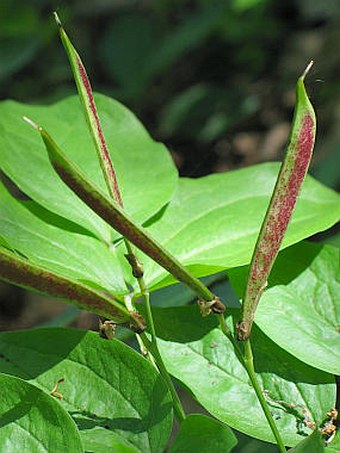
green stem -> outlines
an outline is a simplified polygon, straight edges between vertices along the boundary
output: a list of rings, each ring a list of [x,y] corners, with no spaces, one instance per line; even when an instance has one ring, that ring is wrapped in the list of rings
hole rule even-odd
[[[287,452],[277,427],[268,406],[257,378],[254,367],[254,361],[250,341],[249,339],[244,342],[244,354],[242,351],[239,344],[236,340],[226,324],[225,319],[223,315],[219,315],[218,317],[221,329],[223,333],[231,342],[238,358],[246,370],[263,411],[281,452]]]
[[[146,319],[151,335],[151,342],[144,333],[139,335],[139,337],[142,341],[144,346],[152,356],[160,373],[164,379],[171,394],[176,417],[180,423],[185,419],[185,413],[182,405],[170,376],[166,368],[158,348],[156,334],[152,312],[149,293],[146,286],[145,281],[142,275],[135,277],[138,283],[141,295],[144,299],[146,310]],[[128,240],[124,239],[128,254],[131,256],[136,256],[133,248]]]
[[[141,333],[140,336],[145,346],[152,354],[157,364],[159,371],[161,375],[165,381],[172,396],[173,404],[176,417],[179,423],[183,422],[186,417],[184,410],[176,390],[169,374],[164,363],[158,348],[157,343],[150,341],[145,333]]]
[[[275,438],[281,453],[286,452],[285,446],[283,442],[280,434],[270,411],[267,403],[264,396],[261,388],[257,379],[254,367],[253,355],[251,345],[249,337],[244,343],[245,350],[244,357],[244,364],[253,387],[262,408],[269,425]]]

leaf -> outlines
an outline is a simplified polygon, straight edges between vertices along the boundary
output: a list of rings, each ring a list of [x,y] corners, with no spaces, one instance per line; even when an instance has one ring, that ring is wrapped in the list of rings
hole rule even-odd
[[[159,347],[166,366],[170,373],[184,384],[191,391],[193,395],[214,417],[240,431],[262,440],[274,442],[272,434],[244,369],[235,354],[233,347],[217,326],[217,319],[212,317],[202,319],[196,306],[171,308],[153,309],[155,320]],[[281,435],[286,445],[293,446],[311,432],[303,421],[321,423],[330,409],[335,403],[335,385],[333,376],[304,364],[276,345],[258,329],[254,328],[252,335],[252,341],[255,359],[255,369],[262,388],[266,391],[267,399]],[[238,311],[228,309],[237,319]]]
[[[313,107],[310,102],[304,86],[304,79],[313,64],[311,60],[304,73],[298,80],[296,87],[296,104],[289,141],[284,159],[263,221],[260,230],[254,250],[249,270],[245,292],[241,308],[240,319],[237,326],[237,333],[238,339],[244,341],[249,338],[256,310],[261,296],[267,284],[268,279],[295,207],[296,201],[307,172],[313,151],[316,131],[316,119]]]
[[[23,332],[0,333],[0,370],[29,380],[49,393],[58,379],[64,378],[57,391],[63,395],[60,403],[73,417],[81,431],[85,430],[88,442],[92,433],[92,442],[98,441],[98,428],[102,428],[123,438],[127,444],[131,444],[139,453],[162,453],[171,431],[172,423],[172,401],[164,381],[149,362],[130,348],[116,340],[109,341],[102,339],[95,333],[69,329],[52,328]],[[115,437],[107,435],[106,439]]]
[[[127,441],[121,436],[112,431],[99,427],[95,427],[95,428],[88,430],[85,429],[80,432],[81,436],[82,442],[86,451],[90,453],[106,453],[109,451],[114,451],[114,453],[137,453],[140,451]]]
[[[63,451],[69,451],[82,453],[83,450],[79,434],[74,422],[64,409],[53,398],[34,386],[16,377],[0,374],[0,385],[2,397],[0,401],[0,450],[7,453],[22,451],[33,453],[43,452],[56,453]]]
[[[17,200],[9,194],[0,181],[0,235],[15,249],[28,258],[30,262],[65,276],[71,279],[104,289],[117,295],[126,292],[126,286],[123,279],[118,258],[114,248],[85,233],[83,229],[75,224],[55,215],[32,202],[25,202]]]
[[[179,432],[169,450],[169,453],[191,453],[195,451],[202,453],[229,453],[237,443],[237,440],[231,429],[219,422],[211,418],[201,414],[190,414],[181,424]]]
[[[148,228],[149,233],[174,255],[197,276],[209,275],[222,270],[248,264],[255,244],[258,232],[270,198],[279,168],[278,164],[266,163],[223,174],[217,174],[193,180],[181,178],[176,193],[160,219]],[[327,228],[336,223],[340,217],[340,198],[336,193],[322,185],[312,178],[308,176],[303,187],[291,222],[284,238],[282,249]],[[164,286],[173,281],[163,270],[144,256],[140,258],[144,266],[146,279],[149,289]]]
[[[309,453],[311,452],[316,453],[322,453],[326,452],[325,448],[325,444],[320,433],[318,429],[315,429],[312,434],[305,439],[301,441],[298,445],[290,450],[289,451],[293,453]]]
[[[48,128],[58,140],[70,158],[79,165],[92,181],[106,191],[106,187],[94,147],[77,97],[73,96],[50,106],[31,106],[8,101],[0,103],[0,167],[19,187],[25,193],[47,209],[80,225],[106,241],[111,241],[110,232],[106,224],[77,198],[60,180],[51,166],[39,136],[22,121],[22,116],[27,116]],[[119,103],[105,96],[97,94],[95,99],[111,154],[115,166],[125,208],[138,222],[143,222],[156,213],[171,197],[177,181],[176,169],[164,146],[153,141],[134,115]]]
[[[340,292],[339,249],[328,245],[323,245],[304,242],[288,249],[281,253],[273,269],[268,289],[263,295],[255,319],[257,325],[278,345],[305,363],[333,374],[340,374],[340,317],[339,296]],[[233,270],[228,273],[232,285],[238,294],[242,290],[246,268]]]

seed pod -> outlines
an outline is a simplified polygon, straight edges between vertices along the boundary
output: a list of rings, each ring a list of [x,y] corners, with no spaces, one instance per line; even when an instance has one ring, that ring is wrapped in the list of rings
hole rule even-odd
[[[201,281],[196,278],[169,252],[150,235],[148,231],[136,222],[117,202],[107,195],[99,188],[91,182],[78,166],[73,163],[57,145],[47,131],[28,118],[24,117],[24,120],[37,130],[40,134],[43,140],[52,165],[59,176],[72,191],[81,199],[97,214],[124,237],[168,271],[176,278],[189,286],[203,299],[207,301],[212,301],[216,298],[211,292]]]
[[[33,263],[17,254],[0,247],[0,278],[10,283],[26,288],[32,289],[42,293],[61,298],[66,300],[81,308],[115,320],[118,323],[130,323],[136,328],[140,328],[142,324],[140,320],[136,320],[134,314],[129,312],[125,307],[111,296],[107,295],[84,284],[70,279],[59,274],[46,269]]]
[[[116,175],[107,144],[104,135],[92,91],[91,85],[84,66],[80,57],[68,37],[56,12],[54,14],[56,22],[58,26],[61,40],[67,54],[83,109],[97,152],[99,160],[108,190],[110,194],[120,206],[123,206]]]
[[[276,258],[295,206],[300,189],[308,169],[314,145],[316,129],[316,119],[314,111],[305,89],[304,80],[313,63],[312,61],[298,80],[296,88],[296,104],[288,146],[264,220],[261,227],[250,265],[246,288],[241,310],[240,320],[238,324],[238,339],[243,341],[249,337],[257,306],[263,292],[267,285],[268,278]]]

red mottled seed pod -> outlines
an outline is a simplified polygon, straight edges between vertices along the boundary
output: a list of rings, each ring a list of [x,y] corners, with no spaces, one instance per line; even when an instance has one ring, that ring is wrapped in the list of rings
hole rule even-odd
[[[290,136],[285,158],[282,164],[277,180],[258,238],[250,265],[246,288],[241,310],[240,320],[238,324],[238,339],[243,341],[249,337],[256,310],[261,296],[267,284],[268,278],[280,248],[285,233],[291,218],[301,186],[307,173],[314,145],[316,128],[316,119],[314,111],[306,92],[304,84],[304,79],[312,65],[312,61],[303,74],[298,80],[296,88],[296,104]]]

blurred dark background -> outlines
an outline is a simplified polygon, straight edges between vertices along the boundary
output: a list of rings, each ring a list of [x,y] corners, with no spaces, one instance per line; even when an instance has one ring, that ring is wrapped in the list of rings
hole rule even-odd
[[[318,137],[311,173],[326,185],[338,190],[340,183],[340,64],[339,53],[340,31],[340,2],[336,0],[226,0],[222,1],[204,0],[98,0],[94,1],[0,0],[0,99],[11,98],[22,102],[48,104],[76,92],[72,76],[51,12],[56,10],[86,67],[94,89],[120,100],[136,113],[154,138],[166,143],[182,176],[196,177],[215,172],[223,172],[265,161],[282,159],[294,106],[294,91],[296,80],[311,59],[316,61],[307,81],[308,90],[318,115]],[[0,283],[0,330],[15,329],[46,325],[69,325],[84,328],[97,328],[97,318],[60,302]],[[247,452],[263,451],[263,444],[248,444]],[[330,241],[339,243],[339,235]]]

